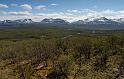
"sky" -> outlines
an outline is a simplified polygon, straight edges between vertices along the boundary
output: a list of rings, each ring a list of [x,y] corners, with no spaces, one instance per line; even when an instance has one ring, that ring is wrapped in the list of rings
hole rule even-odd
[[[40,21],[45,18],[59,18],[64,19],[71,22],[72,21],[80,20],[88,18],[94,18],[92,17],[98,18],[98,17],[115,18],[124,18],[124,0],[0,0],[0,20],[4,20],[8,19],[12,20],[19,19],[29,19],[29,18],[35,21]]]

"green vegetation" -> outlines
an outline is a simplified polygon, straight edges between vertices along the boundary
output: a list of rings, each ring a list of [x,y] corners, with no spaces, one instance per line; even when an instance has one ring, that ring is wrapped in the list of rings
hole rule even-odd
[[[9,28],[5,27],[7,28],[0,28],[0,79],[123,79],[124,77],[124,30],[90,30],[74,28],[56,27],[13,27]]]

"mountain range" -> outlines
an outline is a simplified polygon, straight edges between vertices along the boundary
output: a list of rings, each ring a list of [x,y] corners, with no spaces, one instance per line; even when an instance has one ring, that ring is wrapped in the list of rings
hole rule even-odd
[[[114,19],[109,19],[105,17],[102,17],[98,18],[89,18],[82,20],[75,21],[73,22],[69,22],[65,20],[61,19],[57,18],[59,19],[47,18],[46,18],[39,22],[32,21],[32,19],[24,19],[12,20],[8,20],[0,21],[0,25],[5,25],[10,24],[8,25],[17,24],[29,24],[34,23],[49,24],[62,24],[60,25],[64,24],[77,25],[112,25],[117,26],[122,25],[120,26],[124,25],[124,18]]]
[[[73,24],[85,24],[94,25],[98,25],[102,24],[105,25],[103,24],[108,25],[119,25],[124,24],[124,18],[114,19],[108,19],[104,17],[99,17],[101,18],[90,18],[82,20],[79,20],[72,23]]]
[[[0,24],[4,24],[2,25],[7,24],[26,24],[33,23],[35,22],[30,19],[19,19],[17,20],[8,20],[0,21]]]

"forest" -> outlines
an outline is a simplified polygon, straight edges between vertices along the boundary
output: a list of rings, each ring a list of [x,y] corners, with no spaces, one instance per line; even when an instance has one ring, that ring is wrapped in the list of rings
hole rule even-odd
[[[91,30],[71,27],[58,27],[54,26],[50,27],[44,26],[46,27],[1,27],[0,30],[0,79],[124,79],[124,30],[105,30],[89,29]]]

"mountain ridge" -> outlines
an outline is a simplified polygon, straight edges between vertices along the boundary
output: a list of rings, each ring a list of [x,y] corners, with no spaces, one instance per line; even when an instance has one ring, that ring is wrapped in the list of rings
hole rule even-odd
[[[0,21],[0,24],[4,25],[5,24],[27,24],[34,23],[49,24],[74,24],[81,25],[85,24],[90,25],[99,25],[103,24],[108,25],[124,25],[124,18],[114,19],[109,19],[105,17],[101,17],[99,18],[89,18],[82,20],[75,21],[73,22],[69,22],[66,20],[58,18],[55,19],[51,18],[46,18],[42,20],[39,22],[32,21],[32,19],[22,19],[12,20],[8,20]]]

